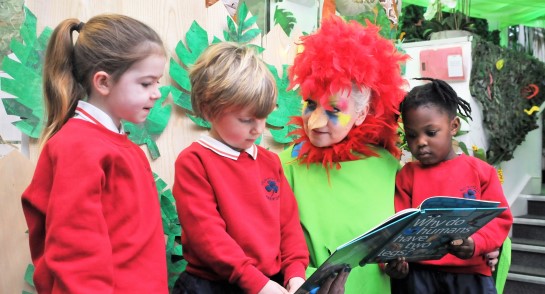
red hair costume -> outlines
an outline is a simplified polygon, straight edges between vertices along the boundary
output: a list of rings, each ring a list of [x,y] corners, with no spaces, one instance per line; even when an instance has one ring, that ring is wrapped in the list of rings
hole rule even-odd
[[[365,156],[377,156],[370,145],[382,146],[396,157],[401,154],[397,145],[397,125],[396,115],[399,114],[398,107],[406,92],[402,88],[405,82],[400,73],[400,63],[406,60],[407,56],[399,53],[391,41],[379,36],[379,27],[367,22],[367,28],[355,21],[346,22],[337,16],[332,16],[322,22],[321,28],[312,34],[301,38],[305,50],[295,57],[294,63],[289,72],[290,88],[299,87],[299,92],[304,100],[312,98],[329,110],[329,97],[341,91],[350,91],[353,84],[359,87],[372,89],[369,104],[369,111],[363,123],[354,127],[342,141],[332,146],[324,147],[316,147],[311,144],[303,128],[303,119],[297,116],[291,122],[301,127],[291,133],[299,137],[293,143],[307,142],[301,146],[298,156],[299,163],[322,163],[327,170],[332,167],[340,168],[339,162],[355,160]]]

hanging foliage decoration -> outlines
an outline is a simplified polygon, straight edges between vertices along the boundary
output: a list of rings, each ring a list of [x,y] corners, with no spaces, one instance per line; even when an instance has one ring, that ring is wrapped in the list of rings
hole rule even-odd
[[[470,88],[471,93],[481,105],[483,110],[483,124],[489,137],[489,148],[486,156],[489,163],[495,165],[513,158],[513,151],[524,141],[527,134],[538,127],[537,122],[539,108],[545,100],[545,64],[526,53],[498,46],[476,37],[473,44],[472,57],[473,63],[471,75]]]

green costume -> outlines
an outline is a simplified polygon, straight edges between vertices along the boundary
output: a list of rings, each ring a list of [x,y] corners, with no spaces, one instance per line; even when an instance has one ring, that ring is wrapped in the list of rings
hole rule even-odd
[[[395,176],[399,166],[399,161],[383,148],[372,149],[380,156],[350,161],[341,162],[341,169],[329,169],[329,179],[326,170],[320,163],[299,164],[296,160],[292,147],[280,153],[280,157],[286,177],[293,190],[297,200],[302,224],[310,256],[310,264],[307,270],[307,277],[315,271],[317,267],[323,263],[338,246],[367,231],[394,213],[394,200]],[[349,275],[345,288],[347,294],[374,293],[381,294],[390,293],[390,284],[389,277],[381,270],[377,264],[369,264],[362,267],[354,268]]]

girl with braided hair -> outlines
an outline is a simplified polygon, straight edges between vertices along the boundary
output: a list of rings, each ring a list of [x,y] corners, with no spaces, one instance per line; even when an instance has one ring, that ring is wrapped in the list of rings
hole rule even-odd
[[[455,197],[494,201],[500,202],[500,206],[508,207],[496,170],[490,165],[480,159],[463,154],[457,155],[452,146],[452,139],[460,128],[460,119],[457,115],[458,110],[470,118],[471,108],[467,102],[461,99],[451,87],[442,80],[422,78],[431,82],[413,88],[407,95],[401,104],[400,109],[409,148],[416,161],[407,163],[398,173],[396,180],[395,207],[396,211],[418,206],[427,198],[438,195],[446,195]],[[448,248],[450,253],[438,260],[421,261],[409,264],[402,259],[387,264],[386,271],[392,278],[392,293],[497,293],[490,266],[483,262],[483,255],[500,247],[508,235],[512,222],[512,212],[508,209],[467,239],[452,240]]]

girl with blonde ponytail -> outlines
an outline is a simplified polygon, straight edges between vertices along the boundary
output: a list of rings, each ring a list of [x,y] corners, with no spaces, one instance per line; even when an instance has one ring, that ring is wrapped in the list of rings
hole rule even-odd
[[[38,293],[168,293],[165,248],[158,197],[149,163],[143,151],[129,140],[123,129],[121,120],[142,124],[160,95],[158,83],[163,74],[166,56],[162,41],[156,32],[144,23],[126,16],[114,14],[93,16],[86,24],[74,18],[64,20],[55,29],[47,46],[43,77],[46,115],[47,119],[41,140],[41,152],[32,181],[22,196],[23,209],[29,229],[29,243],[35,270],[33,279]]]

